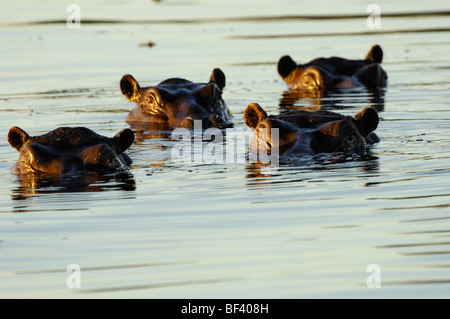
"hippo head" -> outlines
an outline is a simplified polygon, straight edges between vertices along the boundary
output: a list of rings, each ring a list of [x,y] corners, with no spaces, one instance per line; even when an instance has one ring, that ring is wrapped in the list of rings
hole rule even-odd
[[[349,89],[360,87],[365,87],[369,89],[379,89],[387,86],[387,73],[381,68],[381,64],[383,57],[383,51],[379,45],[374,45],[363,60],[352,60],[336,57],[315,59],[305,64],[298,64],[289,56],[283,56],[278,63],[278,72],[290,90],[309,90],[321,92],[323,96],[329,91]]]
[[[233,126],[230,121],[231,113],[222,98],[222,91],[225,86],[225,75],[221,70],[217,68],[213,70],[208,83],[194,83],[185,79],[175,78],[168,79],[155,86],[145,87],[141,87],[137,81],[130,75],[123,76],[120,83],[120,87],[123,94],[131,101],[136,103],[135,108],[128,114],[127,121],[130,125],[137,124],[161,124],[166,125],[172,128],[182,127],[187,128],[193,128],[195,119],[201,121],[203,128],[216,127],[221,129]]]
[[[257,103],[250,103],[243,114],[246,125],[252,129],[255,134],[249,146],[251,153],[270,154],[273,148],[277,149],[279,155],[313,155],[319,153],[330,153],[341,152],[362,153],[366,145],[379,140],[373,132],[376,128],[379,120],[376,110],[367,107],[353,117],[326,111],[311,112],[302,110],[287,112],[277,116],[269,116]],[[275,135],[273,129],[278,129]]]
[[[39,172],[52,175],[66,174],[84,170],[91,171],[117,171],[125,169],[131,164],[131,159],[123,152],[131,146],[134,141],[134,133],[129,129],[124,129],[111,138],[100,135],[87,128],[81,127],[64,127],[58,128],[46,134],[33,137],[18,127],[12,127],[9,132],[8,139],[10,145],[20,152],[18,161],[15,166],[15,174],[37,173]]]

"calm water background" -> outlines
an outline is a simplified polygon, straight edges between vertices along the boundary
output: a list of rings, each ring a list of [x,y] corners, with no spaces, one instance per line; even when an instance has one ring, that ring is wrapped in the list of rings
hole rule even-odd
[[[222,1],[104,1],[75,1],[81,8],[81,29],[71,29],[66,26],[68,1],[25,1],[3,2],[0,6],[0,262],[0,297],[5,298],[310,298],[450,298],[450,76],[450,5],[448,1],[378,1],[382,11],[380,29],[369,29],[366,23],[368,2],[356,0],[315,2],[304,4],[294,0]],[[228,79],[224,97],[233,112],[236,128],[244,128],[242,113],[247,103],[258,102],[272,115],[286,108],[328,109],[352,115],[370,104],[378,109],[381,120],[377,132],[383,141],[371,148],[369,156],[341,159],[326,157],[283,164],[276,174],[266,174],[250,163],[233,162],[221,164],[173,163],[170,152],[175,143],[168,134],[146,131],[136,132],[138,138],[129,151],[134,163],[129,173],[99,177],[93,175],[56,181],[20,178],[9,172],[19,155],[5,140],[10,127],[18,125],[31,134],[42,134],[60,126],[86,126],[108,137],[129,126],[123,121],[133,105],[121,94],[118,85],[122,74],[130,73],[143,84],[150,85],[170,77],[182,77],[200,82],[207,81],[214,67],[221,67]],[[286,88],[276,72],[276,64],[281,55],[289,54],[299,63],[321,56],[363,58],[373,43],[380,43],[385,53],[383,65],[389,76],[389,86],[382,99],[375,99],[365,91],[319,99],[294,99],[285,97]],[[68,289],[66,267],[72,263],[81,266],[81,289]],[[381,288],[369,289],[366,283],[371,263],[381,267]]]

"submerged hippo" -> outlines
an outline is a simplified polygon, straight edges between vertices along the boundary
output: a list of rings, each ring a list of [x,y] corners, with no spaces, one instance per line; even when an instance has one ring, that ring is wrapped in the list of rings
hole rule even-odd
[[[287,84],[289,90],[303,90],[316,91],[321,92],[324,96],[327,92],[345,89],[350,89],[360,87],[365,87],[369,89],[379,89],[387,86],[387,73],[382,69],[381,64],[383,57],[383,51],[379,45],[374,45],[363,60],[351,60],[339,57],[323,58],[317,58],[305,64],[298,64],[289,56],[283,56],[278,63],[278,73]]]
[[[194,120],[201,120],[203,128],[216,127],[221,129],[233,126],[230,121],[231,113],[222,98],[222,92],[226,82],[225,75],[219,68],[213,70],[208,83],[196,83],[180,78],[171,78],[164,81],[155,86],[141,87],[137,81],[130,75],[123,76],[120,82],[120,87],[123,94],[131,101],[137,104],[133,110],[129,113],[126,120],[130,125],[147,123],[152,124],[161,124],[166,125],[170,128],[184,127],[185,128],[194,128]]]
[[[40,172],[48,174],[65,174],[83,170],[92,171],[117,171],[122,170],[131,165],[131,159],[123,152],[131,146],[134,141],[134,135],[133,131],[129,129],[125,129],[116,134],[113,138],[102,136],[87,128],[81,127],[60,127],[46,134],[38,136],[31,136],[19,127],[12,127],[8,134],[8,140],[11,146],[20,152],[19,159],[14,168],[14,173],[19,174],[23,174],[35,172]]]
[[[244,119],[247,126],[254,130],[255,135],[249,146],[251,153],[271,154],[272,148],[276,148],[279,155],[313,155],[319,153],[328,153],[341,152],[362,153],[366,145],[375,143],[380,140],[373,132],[377,127],[379,120],[377,113],[373,108],[365,108],[353,117],[327,111],[317,111],[313,112],[302,110],[291,111],[278,115],[269,115],[256,103],[250,103],[244,112]],[[275,138],[272,129],[278,129],[278,136]]]

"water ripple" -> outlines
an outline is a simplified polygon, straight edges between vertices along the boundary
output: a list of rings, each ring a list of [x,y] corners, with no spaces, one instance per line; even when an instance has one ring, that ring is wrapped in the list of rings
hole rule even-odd
[[[121,286],[102,288],[84,289],[80,292],[85,293],[100,293],[120,291],[125,291],[145,289],[152,289],[173,287],[184,286],[198,285],[211,284],[222,283],[242,280],[244,278],[238,277],[233,277],[229,278],[220,278],[204,279],[184,281],[158,283],[137,285]]]
[[[203,18],[181,19],[133,19],[129,20],[125,19],[83,19],[83,24],[191,24],[214,23],[256,22],[286,21],[309,20],[340,20],[363,19],[367,19],[367,14],[341,14],[337,15],[333,14],[309,15],[297,15],[287,14],[285,15],[251,16],[233,17],[221,17]],[[383,13],[383,18],[400,18],[398,19],[425,17],[435,17],[450,16],[450,11],[431,11],[427,12],[415,12]],[[49,19],[48,20],[11,23],[6,23],[0,24],[0,27],[14,27],[35,25],[56,24],[66,24],[68,20],[62,19]]]

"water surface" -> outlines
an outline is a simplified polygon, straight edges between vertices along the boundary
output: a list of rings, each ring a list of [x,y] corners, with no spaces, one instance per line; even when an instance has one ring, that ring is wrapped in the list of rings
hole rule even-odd
[[[379,3],[382,10],[381,29],[368,29],[366,3],[361,1],[299,3],[295,1],[183,1],[152,2],[137,0],[124,3],[112,1],[79,1],[82,17],[80,30],[66,27],[66,5],[52,0],[38,5],[25,0],[1,5],[0,38],[2,44],[0,74],[0,172],[0,296],[4,298],[262,298],[448,298],[450,289],[450,197],[449,26],[449,1]],[[128,152],[134,162],[128,173],[99,176],[94,174],[57,180],[45,178],[19,178],[9,172],[18,155],[5,138],[10,127],[17,125],[31,134],[42,134],[60,126],[86,126],[108,137],[128,126],[124,120],[132,106],[121,93],[118,86],[122,75],[130,73],[143,84],[155,84],[169,77],[182,77],[200,82],[206,81],[214,67],[220,67],[228,77],[224,97],[232,111],[237,129],[245,130],[242,115],[247,103],[258,102],[271,114],[297,108],[334,110],[352,116],[368,105],[377,108],[381,121],[376,133],[382,138],[365,156],[345,157],[322,156],[283,163],[273,175],[239,157],[231,163],[175,163],[170,154],[175,143],[168,132],[136,130],[136,142]],[[331,55],[362,59],[375,42],[384,49],[383,67],[389,74],[389,86],[381,97],[364,91],[321,97],[302,98],[288,94],[276,71],[277,60],[288,53],[298,62]],[[68,289],[66,267],[74,263],[81,267],[81,289]],[[369,288],[367,266],[374,264],[381,270],[381,288]]]

